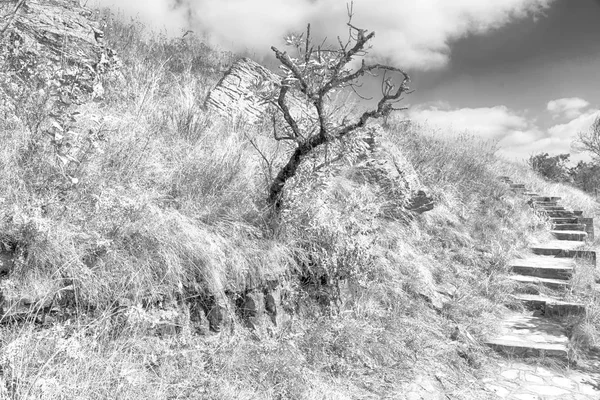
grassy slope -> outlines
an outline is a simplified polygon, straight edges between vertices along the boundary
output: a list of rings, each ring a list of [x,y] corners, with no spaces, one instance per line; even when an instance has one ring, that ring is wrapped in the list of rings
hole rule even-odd
[[[290,206],[275,230],[263,206],[266,187],[262,162],[247,139],[254,134],[265,148],[276,149],[252,127],[219,121],[204,114],[199,105],[231,58],[191,40],[169,41],[161,37],[143,38],[138,25],[111,21],[106,37],[124,59],[123,82],[107,86],[106,100],[85,106],[78,122],[83,131],[101,125],[106,138],[77,171],[78,185],[64,187],[56,178],[60,173],[50,148],[41,135],[28,131],[19,121],[4,122],[4,144],[0,154],[1,237],[3,241],[19,241],[28,247],[3,289],[18,297],[53,297],[66,279],[72,279],[80,306],[78,318],[40,330],[32,324],[2,327],[1,364],[4,396],[14,393],[20,398],[203,398],[226,399],[275,398],[399,398],[414,376],[440,373],[447,377],[446,388],[458,398],[487,398],[476,378],[486,373],[485,364],[491,355],[477,340],[494,328],[493,316],[501,303],[510,301],[506,261],[525,247],[528,241],[548,239],[547,225],[497,181],[497,176],[507,174],[547,194],[568,193],[567,204],[593,215],[596,203],[576,190],[545,184],[521,166],[508,165],[493,157],[493,149],[466,138],[449,142],[425,133],[426,129],[391,121],[387,129],[391,141],[408,155],[436,200],[436,209],[411,220],[388,214],[395,201],[379,184],[359,179],[355,165],[341,165],[315,180],[307,168],[289,187]],[[187,314],[177,303],[191,289],[219,294],[227,290],[236,291],[273,277],[281,277],[290,304],[300,305],[292,320],[276,329],[249,332],[235,320],[230,330],[217,335],[192,335],[188,328],[180,335],[160,338],[155,335],[156,319],[173,314],[185,321]],[[297,276],[301,260],[311,260],[313,267],[349,277],[341,300],[332,308],[323,307],[300,286]],[[454,285],[457,294],[438,311],[427,300],[434,283]],[[581,328],[586,345],[593,345],[595,311]],[[124,297],[136,306],[116,314],[113,305]],[[152,311],[140,306],[149,303],[159,305]],[[97,310],[87,313],[90,304]]]

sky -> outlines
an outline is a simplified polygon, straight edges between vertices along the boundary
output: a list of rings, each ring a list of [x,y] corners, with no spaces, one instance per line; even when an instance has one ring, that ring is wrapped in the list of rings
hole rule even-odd
[[[571,153],[573,161],[590,159],[585,154],[575,153],[570,145],[578,132],[587,130],[600,113],[600,0],[355,0],[353,24],[377,32],[369,56],[373,61],[384,62],[405,69],[411,77],[411,88],[416,90],[404,100],[407,118],[431,127],[438,135],[449,136],[466,133],[498,143],[500,154],[510,159],[521,160],[545,151],[550,154]],[[143,20],[148,24],[176,35],[190,29],[221,48],[252,55],[257,61],[268,64],[273,60],[270,45],[282,46],[282,36],[293,31],[302,31],[310,21],[313,36],[332,38],[347,35],[346,0],[127,0],[96,0],[95,5],[106,6]]]

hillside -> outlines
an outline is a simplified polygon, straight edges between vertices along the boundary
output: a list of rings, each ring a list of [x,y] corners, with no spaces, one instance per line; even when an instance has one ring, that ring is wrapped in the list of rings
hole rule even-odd
[[[504,175],[543,195],[563,197],[561,205],[594,217],[599,204],[577,189],[545,182],[526,167],[496,158],[494,146],[463,135],[449,140],[396,116],[378,128],[375,124],[336,146],[353,149],[348,159],[334,159],[325,151],[317,153],[288,185],[281,212],[275,213],[266,204],[271,167],[281,166],[288,150],[271,139],[271,126],[222,116],[204,107],[206,97],[239,56],[209,47],[193,34],[171,39],[149,31],[137,21],[124,21],[107,11],[91,12],[68,0],[25,2],[0,38],[1,147],[0,158],[0,247],[2,309],[0,355],[0,398],[196,399],[498,399],[489,382],[503,371],[505,359],[484,343],[499,330],[498,319],[508,308],[523,312],[524,306],[512,296],[519,283],[510,278],[510,260],[528,254],[528,246],[550,240],[550,219],[527,204],[527,198],[498,178]],[[559,371],[579,368],[586,373],[600,347],[600,299],[595,291],[597,270],[578,267],[569,282],[568,300],[585,304],[585,312],[568,320],[571,348],[566,361],[538,356],[525,362]],[[410,206],[420,190],[433,202],[433,209]],[[374,148],[360,147],[365,134],[376,136]],[[7,16],[14,2],[0,9]],[[586,244],[590,250],[597,246],[597,239]]]

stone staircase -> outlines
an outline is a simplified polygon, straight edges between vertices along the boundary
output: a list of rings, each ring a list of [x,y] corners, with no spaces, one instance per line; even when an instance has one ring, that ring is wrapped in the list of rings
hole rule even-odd
[[[585,311],[585,305],[580,303],[565,301],[565,294],[570,288],[570,279],[578,263],[585,262],[596,264],[596,252],[585,249],[586,241],[593,239],[593,218],[583,218],[582,212],[567,210],[559,205],[560,197],[543,196],[536,193],[528,192],[523,184],[514,183],[507,177],[501,177],[511,190],[524,196],[534,212],[547,216],[552,224],[551,233],[556,239],[543,244],[530,247],[531,255],[525,258],[516,259],[509,262],[512,274],[509,278],[516,282],[516,291],[512,296],[524,305],[527,311],[523,312],[512,311],[508,309],[499,322],[499,334],[486,340],[487,345],[506,355],[521,357],[556,357],[568,361],[569,352],[567,330],[560,318],[573,315],[582,315]]]

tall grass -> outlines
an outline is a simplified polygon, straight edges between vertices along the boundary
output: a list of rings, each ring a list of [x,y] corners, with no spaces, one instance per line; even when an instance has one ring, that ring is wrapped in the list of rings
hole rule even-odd
[[[493,330],[494,314],[509,298],[512,288],[507,278],[507,261],[533,240],[542,240],[547,224],[496,180],[507,168],[496,162],[493,146],[464,137],[452,142],[428,133],[426,128],[389,121],[385,139],[411,160],[436,202],[434,211],[411,217],[379,171],[370,170],[354,158],[323,164],[324,158],[315,159],[290,184],[281,218],[275,222],[265,206],[268,170],[255,145],[273,154],[272,167],[280,166],[286,151],[270,141],[268,128],[221,120],[201,108],[202,99],[233,56],[210,48],[193,37],[171,39],[145,32],[141,25],[109,18],[106,38],[123,58],[122,77],[106,83],[107,95],[98,102],[82,106],[76,129],[102,132],[102,138],[77,168],[77,182],[66,181],[48,143],[28,127],[28,121],[1,122],[5,133],[0,155],[0,242],[18,245],[15,270],[1,286],[14,309],[26,299],[55,298],[72,290],[78,314],[75,319],[48,320],[42,330],[30,324],[1,326],[2,395],[15,398],[263,398],[331,399],[384,397],[402,393],[415,375],[441,372],[452,378],[448,388],[458,398],[474,398],[462,382],[477,375],[488,351],[475,340]],[[292,313],[282,325],[249,332],[232,312],[230,328],[215,336],[193,330],[185,300],[200,293],[225,299],[267,283],[278,280],[285,308]],[[172,337],[168,325],[176,325],[180,332]]]

